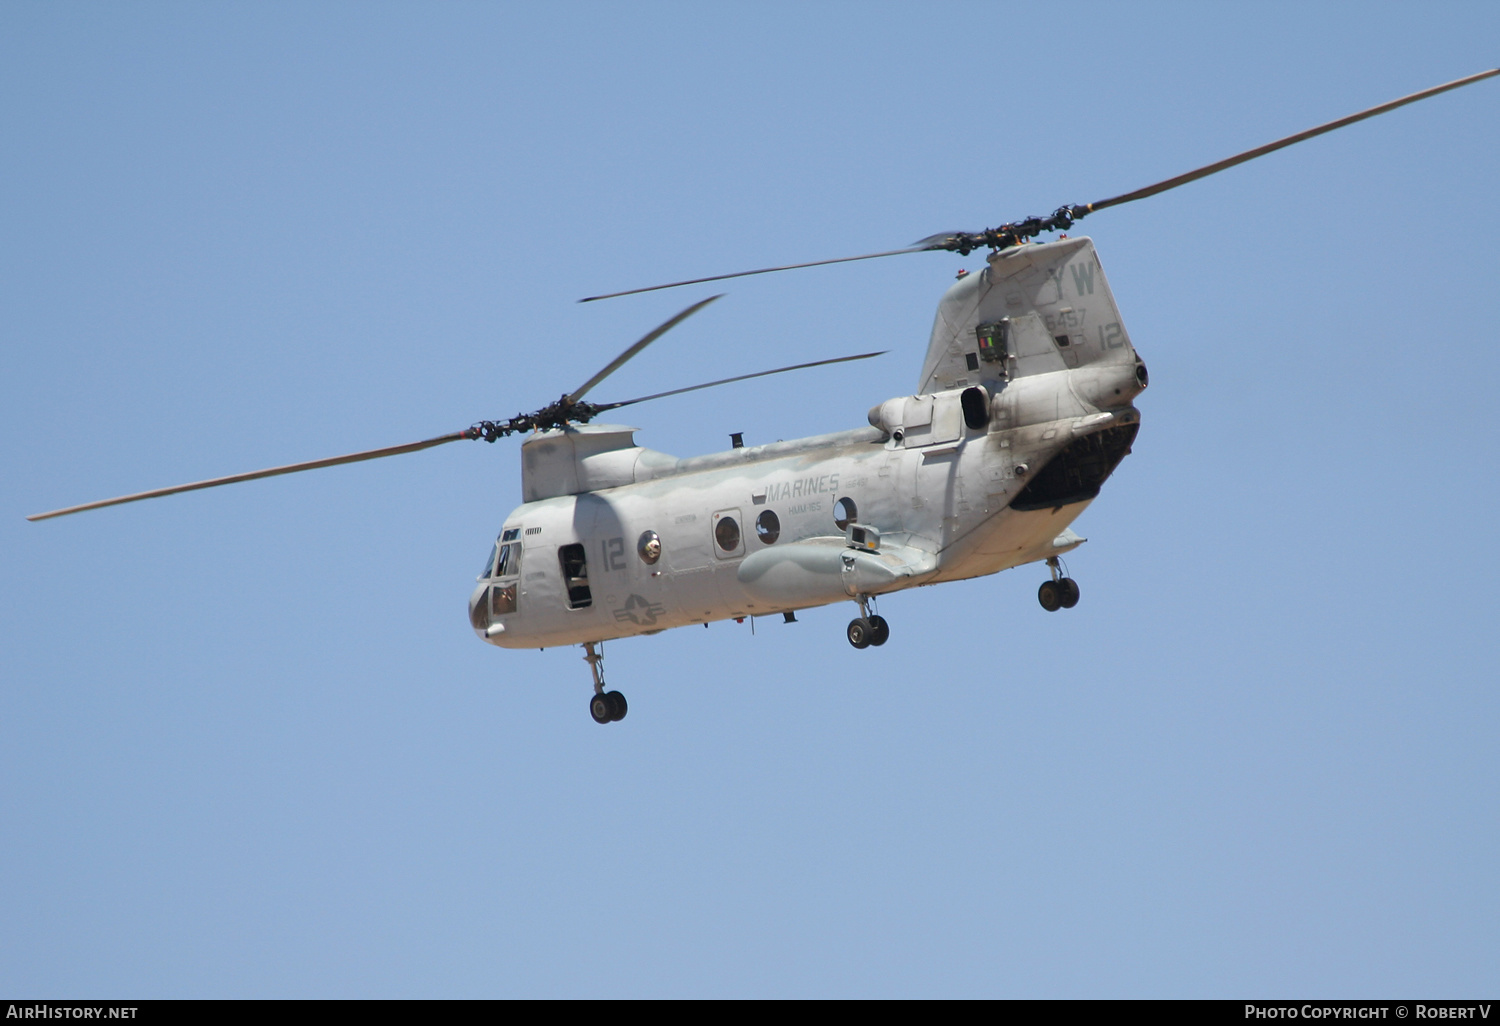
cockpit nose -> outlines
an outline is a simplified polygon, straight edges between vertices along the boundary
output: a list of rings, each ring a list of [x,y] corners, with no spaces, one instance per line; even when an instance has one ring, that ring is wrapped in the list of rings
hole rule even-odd
[[[487,604],[487,593],[488,589],[486,584],[480,584],[473,592],[469,600],[469,618],[472,628],[479,637],[484,638],[489,624]]]

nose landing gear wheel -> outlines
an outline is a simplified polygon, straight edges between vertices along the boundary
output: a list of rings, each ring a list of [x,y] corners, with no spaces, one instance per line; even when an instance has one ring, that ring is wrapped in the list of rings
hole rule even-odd
[[[888,622],[880,614],[869,616],[868,620],[871,630],[869,644],[878,647],[886,643],[890,635],[890,628]]]
[[[595,689],[595,694],[590,698],[589,707],[591,717],[598,723],[604,724],[625,719],[629,707],[623,694],[617,691],[605,691],[603,668],[602,642],[589,642],[583,644],[586,654],[585,661],[589,663]]]
[[[857,649],[863,649],[869,647],[873,642],[874,629],[870,620],[861,617],[851,620],[846,629],[846,635],[850,644]]]

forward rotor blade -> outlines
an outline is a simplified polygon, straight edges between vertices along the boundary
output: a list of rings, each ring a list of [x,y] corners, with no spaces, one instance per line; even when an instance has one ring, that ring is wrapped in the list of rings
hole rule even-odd
[[[800,269],[839,263],[858,261],[924,251],[926,247],[919,245],[900,249],[853,256],[771,267],[748,271],[724,274],[622,291],[583,298],[577,302],[589,302],[690,285],[796,269]]]
[[[422,441],[272,468],[143,492],[84,504],[29,516],[27,521],[38,521],[99,508],[257,479],[357,462],[418,451],[450,442],[475,437],[466,430]]]
[[[822,360],[737,376],[697,385],[680,388],[624,401],[600,405],[598,408],[601,412],[661,398],[745,380],[815,367],[872,358],[884,354],[889,351],[878,351],[869,353]]]
[[[1087,205],[1090,212],[1148,197],[1172,189],[1294,144],[1417,101],[1500,74],[1500,68],[1486,71],[1412,94],[1283,138],[1192,171],[1131,192]]]
[[[704,307],[722,297],[722,293],[700,301],[690,306],[665,322],[632,345],[622,353],[618,357],[563,400],[564,405],[571,405],[576,403],[590,390],[647,346],[669,330]]]

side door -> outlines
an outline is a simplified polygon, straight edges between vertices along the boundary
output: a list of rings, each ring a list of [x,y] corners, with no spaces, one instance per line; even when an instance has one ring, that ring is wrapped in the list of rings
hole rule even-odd
[[[525,608],[528,621],[542,623],[551,619],[567,605],[561,585],[556,542],[551,531],[544,531],[539,524],[521,528],[522,557],[517,600],[519,608]]]

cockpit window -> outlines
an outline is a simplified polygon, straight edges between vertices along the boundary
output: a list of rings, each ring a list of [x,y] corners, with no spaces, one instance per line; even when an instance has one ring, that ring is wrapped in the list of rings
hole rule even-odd
[[[512,540],[519,536],[520,528],[506,529],[492,549],[488,561],[477,579],[482,580],[492,577],[518,576],[520,572],[521,542]]]
[[[495,577],[515,576],[519,574],[520,568],[521,547],[519,543],[505,543],[500,546],[497,564],[494,573]]]
[[[491,551],[487,561],[477,579],[482,580],[489,578],[495,563],[496,555],[500,548],[498,541]]]
[[[495,585],[490,589],[491,603],[490,613],[494,615],[502,615],[515,612],[517,607],[516,593],[518,588],[515,583],[507,585]]]

